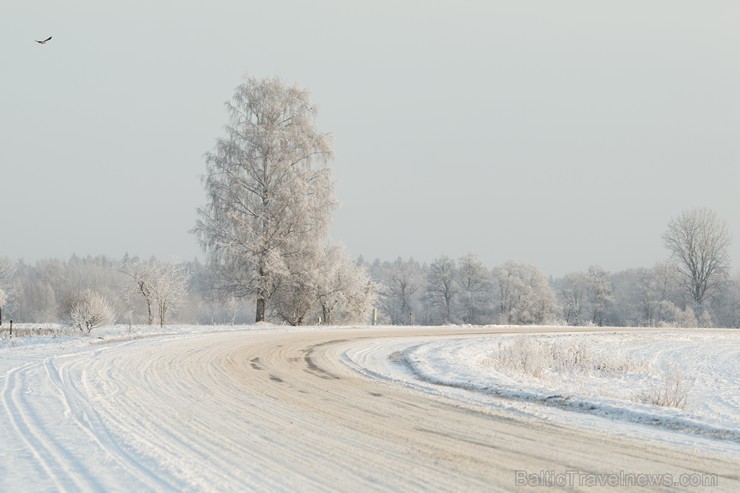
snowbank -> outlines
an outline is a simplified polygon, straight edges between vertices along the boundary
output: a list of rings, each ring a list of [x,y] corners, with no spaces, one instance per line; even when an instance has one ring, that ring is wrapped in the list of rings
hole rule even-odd
[[[344,352],[345,363],[371,377],[399,383],[431,393],[497,408],[506,407],[516,411],[606,431],[617,421],[637,426],[622,430],[627,434],[657,436],[652,431],[659,430],[665,439],[695,446],[702,439],[702,446],[740,451],[740,332],[730,330],[699,331],[659,331],[562,335],[503,335],[400,341],[355,346]],[[686,398],[678,407],[653,405],[653,398],[676,390]],[[666,430],[674,435],[666,438]]]

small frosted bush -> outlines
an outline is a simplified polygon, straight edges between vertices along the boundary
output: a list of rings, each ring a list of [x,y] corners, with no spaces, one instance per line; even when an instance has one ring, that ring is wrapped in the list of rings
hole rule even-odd
[[[69,295],[65,301],[62,315],[67,324],[80,330],[90,333],[93,328],[112,324],[115,320],[115,314],[112,307],[105,297],[94,291],[88,289],[83,291],[75,292]]]
[[[685,409],[688,403],[688,397],[692,387],[692,383],[683,372],[675,368],[672,368],[664,372],[663,376],[659,383],[651,385],[648,391],[639,395],[635,400],[652,405]]]

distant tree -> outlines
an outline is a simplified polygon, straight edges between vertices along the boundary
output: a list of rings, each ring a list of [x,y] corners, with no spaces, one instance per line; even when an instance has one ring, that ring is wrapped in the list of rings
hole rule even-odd
[[[156,308],[160,326],[165,326],[167,314],[173,309],[183,304],[186,299],[190,277],[187,266],[182,262],[162,263],[154,257],[144,260],[126,255],[120,263],[119,269],[133,281],[133,291],[144,300],[147,311],[147,319],[148,325],[154,325],[154,309]]]
[[[610,274],[599,266],[590,266],[586,272],[569,273],[561,280],[557,282],[558,292],[562,306],[562,310],[566,323],[573,325],[595,324],[601,326],[607,322],[607,317],[614,301],[613,288]]]
[[[0,288],[0,326],[2,326],[2,309],[4,308],[5,304],[7,301],[7,296],[4,290]]]
[[[108,300],[98,293],[88,289],[86,290],[69,293],[64,303],[62,317],[70,326],[76,327],[80,330],[90,333],[93,328],[112,324],[115,320],[115,314]]]
[[[231,326],[235,325],[237,316],[238,316],[242,304],[241,299],[233,296],[227,297],[226,303],[226,308],[227,308]]]
[[[458,290],[456,265],[454,260],[446,256],[442,256],[433,260],[428,269],[426,279],[425,298],[434,312],[438,315],[438,321],[444,324],[448,324],[453,322],[453,312]]]
[[[724,284],[722,290],[713,297],[712,302],[714,312],[717,324],[724,327],[740,327],[740,271],[733,278]]]
[[[592,322],[599,326],[603,326],[606,322],[607,309],[613,300],[612,291],[612,287],[609,273],[598,266],[590,266],[587,273],[588,287],[591,306],[591,318]]]
[[[158,312],[160,327],[165,327],[167,315],[170,311],[184,303],[187,293],[188,283],[190,279],[190,275],[184,263],[176,262],[164,264],[155,261],[151,279],[151,293],[156,301]]]
[[[0,257],[0,286],[7,287],[12,279],[15,271],[16,270],[15,263],[6,257]]]
[[[130,278],[135,283],[135,289],[141,296],[145,303],[147,311],[147,325],[154,325],[154,316],[153,307],[156,300],[153,286],[156,275],[157,265],[156,259],[142,260],[137,257],[131,257],[126,254],[120,264],[120,270]]]
[[[497,292],[499,304],[499,322],[509,324],[540,324],[552,322],[555,318],[557,313],[557,306],[554,293],[547,279],[535,266],[509,261],[493,270],[493,277]]]
[[[0,305],[0,311],[9,302],[13,293],[13,279],[16,269],[15,263],[6,257],[0,257],[0,290],[2,294]],[[0,315],[0,323],[2,322],[2,318]]]
[[[310,104],[308,93],[296,87],[287,87],[280,78],[259,80],[252,77],[238,86],[232,99],[227,105],[230,118],[226,137],[218,140],[214,151],[206,155],[207,175],[204,182],[207,195],[207,205],[199,210],[194,232],[220,274],[221,288],[228,296],[250,296],[256,299],[255,321],[265,320],[269,303],[280,288],[284,290],[282,301],[297,290],[311,290],[316,284],[306,276],[328,233],[331,212],[335,207],[330,170],[325,165],[333,155],[328,135],[317,131],[315,127],[316,107]],[[301,291],[299,295],[304,298],[308,295]]]
[[[667,229],[663,235],[664,243],[677,265],[684,288],[689,294],[694,306],[694,312],[703,311],[705,301],[727,278],[730,261],[728,250],[731,243],[730,237],[726,224],[711,210],[704,208],[683,211],[678,217],[669,221]]]
[[[383,280],[382,301],[383,308],[391,320],[392,324],[400,325],[412,323],[413,315],[413,298],[419,287],[422,273],[419,266],[413,259],[403,260],[399,257],[394,263],[389,266]]]
[[[638,294],[640,305],[641,320],[643,325],[654,326],[674,321],[676,308],[679,304],[678,299],[678,272],[674,263],[657,263],[652,269],[641,269],[636,287]]]
[[[483,323],[487,306],[491,297],[491,285],[490,274],[488,270],[474,254],[466,254],[458,260],[458,283],[460,291],[459,295],[462,312],[462,318],[464,323],[471,324],[478,324]]]
[[[323,321],[327,324],[338,323],[351,323],[366,322],[377,298],[377,284],[371,280],[365,269],[360,262],[356,262],[347,256],[342,248],[338,246],[325,248],[324,256],[321,264],[323,268],[317,288],[317,297]]]
[[[584,324],[587,320],[584,314],[588,305],[588,278],[584,273],[580,272],[567,274],[560,283],[559,295],[561,300],[563,315],[567,324],[575,326]]]
[[[638,288],[640,281],[644,272],[648,270],[643,268],[629,268],[625,270],[616,272],[610,275],[612,291],[612,300],[607,309],[607,313],[606,317],[610,325],[617,326],[641,326],[645,324],[642,320],[640,301],[640,294]]]

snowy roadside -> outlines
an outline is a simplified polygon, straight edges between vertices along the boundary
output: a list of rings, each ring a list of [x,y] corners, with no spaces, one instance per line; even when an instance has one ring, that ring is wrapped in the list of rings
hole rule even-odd
[[[76,329],[54,324],[13,324],[14,336],[10,337],[7,324],[4,324],[0,333],[0,372],[5,373],[11,369],[31,362],[40,361],[48,357],[58,356],[77,349],[100,345],[121,343],[132,340],[153,337],[173,337],[232,331],[243,331],[246,326],[215,325],[211,326],[195,325],[176,325],[163,327],[143,325],[120,325],[97,328],[88,335]],[[266,324],[248,326],[250,330],[279,330],[277,326]]]
[[[192,334],[204,332],[204,326],[169,326],[163,327],[140,325],[126,326],[120,325],[97,328],[89,334],[84,333],[76,329],[54,324],[36,324],[27,323],[13,325],[13,334],[11,338],[8,326],[4,324],[0,333],[0,354],[4,360],[16,357],[24,358],[35,354],[39,356],[51,356],[60,351],[76,348],[89,346],[94,344],[122,342],[133,339],[171,335]],[[228,326],[212,326],[219,331],[228,330]]]
[[[109,344],[121,343],[138,339],[157,337],[180,337],[227,332],[274,332],[343,330],[339,327],[323,327],[311,326],[295,327],[265,323],[245,325],[169,325],[164,327],[144,325],[119,325],[96,328],[89,335],[76,329],[56,324],[42,324],[22,323],[13,325],[14,336],[10,337],[7,323],[0,327],[0,372],[5,372],[12,368],[34,361],[42,360],[48,357],[54,357],[76,349]]]
[[[375,341],[354,345],[343,352],[343,360],[347,365],[368,376],[480,406],[484,409],[511,411],[570,426],[657,440],[705,449],[736,453],[740,450],[740,332],[727,330],[665,331],[638,331],[563,335],[499,335],[450,338]],[[674,382],[686,399],[682,408],[650,404],[651,397],[675,389]],[[578,360],[578,365],[556,364],[546,359],[556,352],[556,360]]]

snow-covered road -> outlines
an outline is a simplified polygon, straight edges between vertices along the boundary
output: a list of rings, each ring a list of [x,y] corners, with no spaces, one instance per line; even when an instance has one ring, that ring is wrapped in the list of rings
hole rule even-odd
[[[375,380],[347,366],[344,355],[358,342],[399,336],[399,329],[343,329],[287,331],[281,329],[174,335],[71,347],[25,352],[15,359],[13,351],[4,351],[0,369],[0,491],[353,491],[376,490],[492,491],[516,489],[515,472],[569,471],[612,474],[622,472],[672,474],[702,473],[719,475],[719,490],[740,491],[736,457],[699,449],[694,450],[554,424],[502,408],[482,409],[442,395],[423,393],[392,382]],[[403,337],[437,336],[519,331],[528,329],[427,328],[404,330]]]

